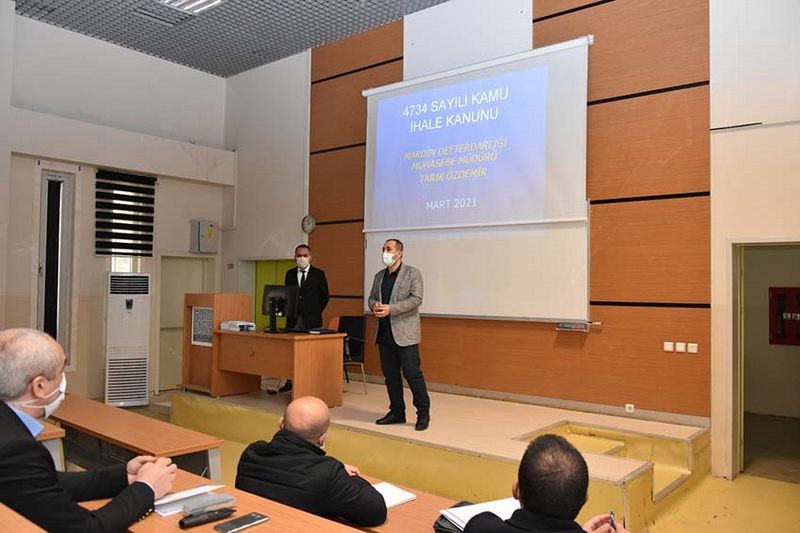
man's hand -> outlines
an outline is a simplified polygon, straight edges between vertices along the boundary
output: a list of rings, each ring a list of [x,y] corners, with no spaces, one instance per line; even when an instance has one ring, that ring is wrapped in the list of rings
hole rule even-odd
[[[157,458],[153,456],[146,455],[136,457],[128,462],[126,468],[128,483],[129,484],[133,483],[136,479],[136,476],[143,465],[149,463],[154,462]]]
[[[351,477],[354,476],[360,475],[360,472],[358,468],[354,466],[347,464],[343,464],[344,468],[346,471]]]
[[[147,483],[154,491],[154,499],[159,499],[168,493],[172,488],[176,474],[177,466],[168,458],[161,457],[152,462],[141,465],[136,476],[135,481],[139,481]]]
[[[602,514],[604,515],[599,515],[592,518],[583,524],[582,528],[588,533],[627,533],[627,532],[623,525],[618,520],[616,523],[616,528],[612,527],[611,522],[611,518],[609,514]]]
[[[391,313],[391,309],[390,305],[377,302],[373,307],[373,312],[376,317],[381,318],[388,317]]]

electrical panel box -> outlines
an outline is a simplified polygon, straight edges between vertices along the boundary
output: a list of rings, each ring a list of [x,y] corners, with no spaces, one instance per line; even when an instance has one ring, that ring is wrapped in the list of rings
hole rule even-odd
[[[215,254],[219,252],[219,228],[217,223],[202,219],[195,219],[190,221],[190,244],[189,251],[192,253],[200,253]]]

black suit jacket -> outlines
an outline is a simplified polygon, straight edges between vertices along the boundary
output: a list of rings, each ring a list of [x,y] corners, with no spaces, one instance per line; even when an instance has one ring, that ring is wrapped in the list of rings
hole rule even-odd
[[[306,280],[298,295],[298,316],[302,317],[303,326],[307,329],[322,327],[322,312],[329,302],[329,292],[327,280],[323,270],[310,265],[306,273]],[[285,277],[285,286],[298,286],[298,267],[287,270]],[[287,327],[292,328],[296,324],[287,322]]]
[[[327,518],[341,518],[357,526],[375,526],[385,522],[387,510],[382,496],[363,478],[349,475],[340,461],[326,455],[324,450],[304,440],[299,436],[287,430],[279,430],[271,442],[257,441],[246,448],[239,461],[236,479],[236,488]]]
[[[153,491],[144,483],[127,484],[126,465],[118,465],[93,471],[68,473],[57,472],[51,456],[43,445],[36,440],[19,418],[4,402],[0,401],[0,501],[24,517],[50,532],[109,532],[126,531],[129,525],[149,514],[153,507],[154,497]],[[110,497],[115,499],[93,512],[79,506],[77,502]]]
[[[508,520],[504,521],[497,516],[490,512],[481,513],[472,518],[465,526],[463,533],[585,533],[580,525],[571,520],[536,514],[522,509],[515,511]]]

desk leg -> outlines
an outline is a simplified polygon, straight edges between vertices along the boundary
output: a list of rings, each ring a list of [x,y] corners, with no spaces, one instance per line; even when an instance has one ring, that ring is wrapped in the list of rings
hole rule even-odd
[[[221,470],[221,455],[220,448],[212,448],[208,450],[208,466],[209,470],[208,475],[209,479],[216,481],[221,481],[222,477]]]
[[[65,465],[63,449],[61,439],[51,439],[43,442],[43,444],[51,455],[55,464],[56,470],[61,471],[65,471]]]

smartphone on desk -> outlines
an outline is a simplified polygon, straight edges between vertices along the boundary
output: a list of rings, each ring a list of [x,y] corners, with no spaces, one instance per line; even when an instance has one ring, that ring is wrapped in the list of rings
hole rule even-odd
[[[213,528],[220,533],[231,533],[243,530],[250,527],[269,520],[269,516],[256,512],[252,512],[248,514],[216,525]]]

